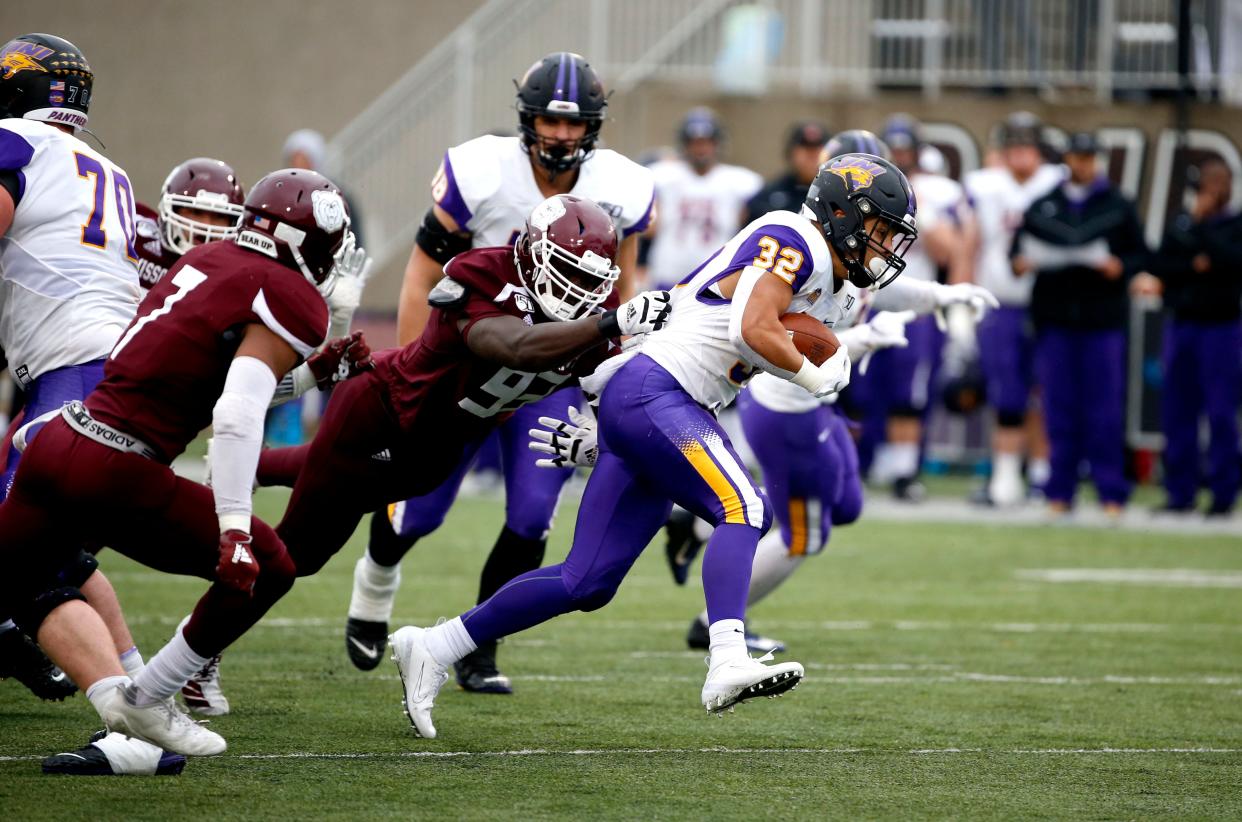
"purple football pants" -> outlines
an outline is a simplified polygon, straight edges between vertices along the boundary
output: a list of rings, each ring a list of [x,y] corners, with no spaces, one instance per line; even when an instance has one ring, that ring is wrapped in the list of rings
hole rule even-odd
[[[1050,448],[1050,476],[1044,490],[1049,501],[1071,503],[1075,496],[1081,463],[1086,460],[1101,503],[1125,504],[1132,489],[1124,474],[1125,334],[1123,330],[1075,330],[1060,328],[1045,328],[1039,334],[1035,357]]]
[[[1171,507],[1192,506],[1200,484],[1199,422],[1206,415],[1210,431],[1206,479],[1212,494],[1212,506],[1223,511],[1233,506],[1239,490],[1239,437],[1236,419],[1239,403],[1240,364],[1239,353],[1242,348],[1242,326],[1235,322],[1214,324],[1178,322],[1170,319],[1164,334],[1162,410],[1165,439],[1164,461],[1166,490]]]
[[[538,428],[538,418],[543,415],[565,420],[567,406],[574,405],[581,408],[585,402],[580,389],[575,386],[557,391],[542,399],[519,408],[499,427],[500,459],[505,485],[506,527],[526,540],[544,540],[551,527],[563,486],[573,474],[573,469],[549,469],[536,466],[537,454],[529,449],[529,429]],[[392,509],[391,520],[395,532],[406,537],[422,538],[439,528],[456,498],[463,480],[483,443],[479,443],[468,453],[450,478],[430,494],[409,499]]]
[[[25,434],[27,443],[31,442],[46,422],[33,422],[46,413],[59,410],[65,403],[75,400],[83,400],[102,379],[105,359],[99,359],[91,362],[63,367],[42,374],[24,389],[26,396],[23,419],[30,427]],[[0,502],[7,498],[21,454],[10,445],[7,455],[3,473],[0,477]]]
[[[782,539],[790,555],[808,555],[818,553],[827,545],[832,525],[846,525],[857,520],[862,510],[863,492],[856,449],[844,419],[833,407],[825,406],[801,413],[789,413],[772,410],[759,403],[746,391],[737,399],[743,430],[762,470],[763,486],[771,501],[775,518],[781,529]]]
[[[1032,385],[1033,336],[1028,321],[1028,312],[1025,307],[1003,306],[988,312],[978,324],[977,331],[981,368],[986,384],[987,403],[1002,417],[1018,418],[1027,412]]]
[[[508,582],[494,596],[462,615],[465,626],[477,644],[524,630],[565,612],[598,609],[610,601],[630,568],[667,519],[671,500],[716,526],[705,550],[702,573],[709,620],[744,618],[755,546],[771,522],[770,505],[749,475],[714,416],[693,401],[670,374],[645,355],[637,355],[614,375],[602,394],[599,412],[600,455],[583,494],[571,549],[564,562],[531,571]]]

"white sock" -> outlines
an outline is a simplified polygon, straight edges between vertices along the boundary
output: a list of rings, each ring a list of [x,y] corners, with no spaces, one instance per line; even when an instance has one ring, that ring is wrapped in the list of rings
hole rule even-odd
[[[91,685],[86,690],[86,696],[99,713],[103,717],[100,701],[110,695],[118,685],[127,685],[131,683],[130,677],[126,675],[115,675],[102,678]]]
[[[1027,476],[1029,483],[1036,486],[1042,486],[1048,482],[1051,470],[1049,461],[1045,459],[1033,459],[1028,461]]]
[[[892,474],[892,479],[903,479],[915,477],[919,471],[919,448],[918,443],[906,442],[888,444],[890,462],[889,467]]]
[[[149,705],[170,698],[178,692],[196,672],[200,670],[210,658],[199,655],[191,649],[185,639],[183,630],[178,630],[171,639],[146,665],[134,680],[137,690],[135,704],[139,706]]]
[[[428,628],[425,634],[425,642],[428,652],[437,663],[446,667],[458,661],[476,649],[477,646],[466,629],[460,616]]]
[[[127,674],[132,678],[136,678],[141,671],[145,668],[145,663],[141,654],[135,645],[120,655],[120,663]]]
[[[114,732],[91,744],[105,753],[114,772],[118,774],[137,775],[155,775],[163,752],[161,748],[139,739],[128,737],[123,734]]]
[[[350,618],[374,622],[386,622],[390,620],[395,598],[401,579],[400,564],[385,566],[377,564],[367,553],[356,562],[353,589],[348,612]]]
[[[13,620],[10,619],[0,623],[0,634],[4,633],[17,627]]]
[[[702,542],[707,542],[711,537],[714,532],[714,526],[710,523],[700,518],[696,517],[693,524],[693,531],[695,538]]]
[[[894,469],[893,445],[884,441],[876,446],[868,478],[870,483],[878,485],[884,485],[893,481],[897,476]]]
[[[725,619],[716,621],[709,626],[710,669],[714,669],[720,665],[740,659],[748,659],[748,654],[745,639],[744,621],[736,619]]]
[[[753,561],[751,579],[748,597],[748,606],[753,605],[768,595],[783,583],[805,560],[806,556],[791,556],[781,537],[780,529],[774,528],[759,541]]]

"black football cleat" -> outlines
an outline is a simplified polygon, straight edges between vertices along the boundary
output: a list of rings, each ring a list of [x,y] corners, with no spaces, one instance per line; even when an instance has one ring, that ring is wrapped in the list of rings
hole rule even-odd
[[[475,693],[490,694],[513,694],[513,687],[509,678],[498,671],[496,664],[496,642],[484,644],[454,664],[457,684],[464,690]]]
[[[141,763],[143,756],[129,757],[131,770],[124,765],[115,767],[104,750],[94,744],[109,734],[105,729],[95,733],[87,746],[72,752],[67,752],[47,757],[42,760],[43,774],[71,776],[108,776],[134,774],[165,776],[179,775],[185,767],[187,760],[185,756],[163,750],[153,772],[150,771],[149,759],[145,764]],[[137,741],[125,739],[126,744]]]
[[[684,585],[687,581],[690,569],[704,542],[695,536],[695,516],[687,510],[675,507],[672,511],[665,525],[665,529],[668,539],[666,546],[666,557],[676,585]]]
[[[785,643],[776,639],[759,635],[746,629],[745,636],[748,653],[766,654],[784,653],[787,649]],[[710,648],[709,626],[697,617],[692,622],[686,637],[688,647],[697,650],[706,650]]]
[[[345,630],[345,643],[350,660],[356,668],[366,671],[376,668],[382,660],[386,648],[389,631],[387,622],[379,622],[348,618]]]
[[[78,691],[76,684],[44,655],[40,648],[21,631],[15,628],[0,633],[0,679],[9,678],[17,679],[39,698],[48,701],[61,701]]]

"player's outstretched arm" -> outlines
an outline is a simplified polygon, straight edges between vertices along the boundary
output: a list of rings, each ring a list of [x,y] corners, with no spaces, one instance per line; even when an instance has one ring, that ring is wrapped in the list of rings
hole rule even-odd
[[[403,347],[420,336],[429,319],[431,308],[428,303],[428,295],[443,276],[444,265],[455,255],[470,248],[469,234],[462,231],[455,220],[441,207],[433,205],[419,230],[416,242],[406,267],[398,304],[398,344]]]

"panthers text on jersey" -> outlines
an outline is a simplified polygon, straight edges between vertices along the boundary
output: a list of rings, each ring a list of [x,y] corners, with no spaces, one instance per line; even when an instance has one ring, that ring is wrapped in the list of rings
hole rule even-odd
[[[659,162],[653,166],[660,224],[651,248],[648,264],[650,288],[668,288],[675,284],[728,241],[740,227],[746,203],[762,187],[762,178],[754,172],[736,165],[716,164],[705,174],[699,174],[683,159]]]
[[[246,325],[260,323],[285,340],[303,359],[324,342],[328,326],[328,308],[319,291],[302,275],[262,255],[238,247],[231,239],[202,245],[186,254],[146,295],[131,326],[119,337],[105,365],[104,378],[85,403],[93,417],[143,441],[155,450],[160,461],[170,461],[211,422],[214,404],[219,396]]]
[[[0,171],[16,172],[20,186],[12,224],[0,243],[0,339],[14,377],[24,386],[51,369],[103,359],[134,316],[140,296],[136,266],[134,197],[126,172],[78,138],[42,122],[13,118],[0,120]]]
[[[386,383],[391,403],[403,430],[417,429],[463,443],[482,437],[517,408],[574,383],[579,376],[590,374],[611,351],[611,344],[604,341],[566,366],[538,374],[516,371],[472,354],[465,341],[474,325],[487,317],[514,316],[529,324],[552,322],[540,312],[536,300],[527,290],[516,267],[511,247],[475,248],[450,260],[438,290],[450,290],[457,298],[453,305],[434,309],[421,337],[403,348],[376,356],[376,375]],[[604,310],[618,306],[615,291],[604,304]]]
[[[432,183],[433,200],[465,230],[471,232],[473,248],[510,245],[523,229],[532,210],[547,197],[539,191],[528,155],[519,138],[486,135],[448,149]],[[596,149],[580,166],[575,186],[567,193],[593,200],[611,216],[621,237],[644,231],[650,222],[654,203],[654,186],[651,171],[612,150]]]
[[[136,207],[137,216],[135,249],[138,255],[139,284],[146,290],[156,285],[181,256],[164,246],[156,210],[139,202]]]
[[[1010,252],[1015,232],[1021,226],[1025,212],[1032,202],[1050,191],[1061,182],[1064,174],[1060,166],[1042,165],[1025,183],[1019,183],[1006,168],[988,168],[972,172],[965,177],[964,186],[978,223],[981,245],[976,263],[975,282],[991,291],[1003,305],[1022,306],[1029,304],[1034,277],[1014,275],[1010,259]]]

